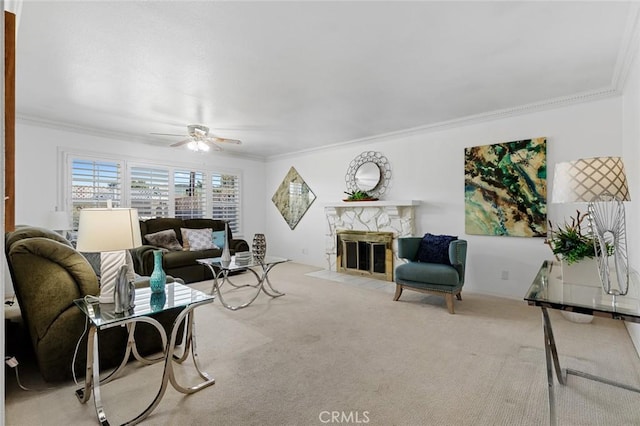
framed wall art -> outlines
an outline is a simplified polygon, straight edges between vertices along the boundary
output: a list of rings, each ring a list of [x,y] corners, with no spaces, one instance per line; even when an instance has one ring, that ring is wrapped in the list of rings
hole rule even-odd
[[[534,237],[545,237],[547,232],[546,137],[465,148],[465,230],[466,234],[501,236]]]
[[[294,167],[291,167],[287,174],[273,196],[272,201],[287,223],[292,231],[297,225],[316,198],[316,196]]]

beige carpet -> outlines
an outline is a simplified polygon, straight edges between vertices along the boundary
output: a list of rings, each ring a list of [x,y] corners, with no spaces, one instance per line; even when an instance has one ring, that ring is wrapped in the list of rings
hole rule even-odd
[[[196,309],[198,349],[204,370],[216,376],[216,385],[187,397],[169,387],[163,401],[144,423],[152,425],[311,425],[340,424],[398,425],[540,425],[548,423],[546,379],[540,310],[520,301],[463,293],[463,301],[455,303],[456,315],[449,315],[441,298],[406,291],[399,302],[392,302],[393,284],[367,286],[366,282],[352,277],[342,283],[310,276],[317,268],[291,263],[274,268],[271,276],[273,285],[287,295],[274,300],[263,294],[247,309],[234,312],[224,309],[218,302]],[[592,324],[572,324],[553,311],[552,318],[562,365],[640,386],[639,361],[622,322],[596,318]],[[640,425],[640,395],[572,376],[567,387],[556,386],[560,425]],[[7,371],[6,425],[97,425],[92,399],[84,406],[74,397],[74,383],[62,384],[51,390],[24,392],[17,387],[11,371]],[[161,365],[142,367],[130,362],[125,376],[102,388],[103,402],[112,425],[134,418],[154,396],[160,381]],[[181,379],[195,383],[196,378],[189,362],[179,368]],[[20,371],[27,386],[43,386],[24,368]],[[193,285],[208,290],[210,281]],[[337,412],[338,417],[331,420],[331,412]],[[236,279],[250,279],[248,273]]]

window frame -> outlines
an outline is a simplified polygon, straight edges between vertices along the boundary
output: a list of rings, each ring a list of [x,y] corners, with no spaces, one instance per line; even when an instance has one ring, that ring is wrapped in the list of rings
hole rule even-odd
[[[120,207],[130,207],[132,202],[131,184],[132,168],[146,168],[167,170],[169,174],[168,188],[169,192],[169,200],[168,217],[175,217],[175,203],[176,195],[174,178],[176,171],[188,171],[199,172],[203,174],[203,190],[205,200],[203,210],[204,217],[218,219],[213,217],[213,193],[212,180],[214,175],[232,175],[236,177],[237,183],[237,211],[236,220],[237,226],[233,230],[234,236],[243,237],[243,178],[241,169],[231,169],[208,165],[189,163],[168,163],[161,161],[155,161],[146,159],[142,161],[138,158],[102,153],[91,152],[74,149],[59,149],[59,167],[61,179],[58,185],[58,204],[68,211],[72,211],[73,202],[72,197],[72,169],[74,160],[84,160],[98,162],[114,162],[119,163],[121,168],[120,179],[120,186],[121,190]]]

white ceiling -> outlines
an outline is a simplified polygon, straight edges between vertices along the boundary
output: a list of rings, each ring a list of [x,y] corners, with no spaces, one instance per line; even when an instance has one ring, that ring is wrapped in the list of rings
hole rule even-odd
[[[50,2],[25,1],[18,13],[16,103],[18,119],[30,123],[54,126],[166,146],[181,138],[149,136],[149,132],[185,134],[187,124],[204,123],[218,136],[243,140],[241,146],[223,146],[228,153],[266,158],[418,127],[427,127],[483,114],[535,104],[616,93],[629,58],[638,7],[631,2],[307,2],[278,2],[90,1]]]

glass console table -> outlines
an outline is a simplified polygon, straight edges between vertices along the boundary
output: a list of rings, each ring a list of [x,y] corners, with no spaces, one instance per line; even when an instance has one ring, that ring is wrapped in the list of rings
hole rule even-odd
[[[548,388],[550,419],[550,425],[556,425],[555,401],[553,373],[554,369],[558,382],[562,385],[566,385],[566,375],[570,374],[640,393],[640,389],[604,378],[579,371],[570,369],[562,369],[560,365],[548,309],[556,309],[618,320],[640,323],[640,300],[629,295],[623,296],[614,296],[605,294],[601,285],[577,284],[563,283],[562,278],[562,270],[560,262],[550,261],[544,261],[538,273],[524,298],[530,306],[539,306],[542,312]]]
[[[209,267],[213,274],[214,278],[213,286],[211,292],[212,295],[217,294],[220,301],[225,308],[232,310],[236,310],[244,308],[250,305],[257,297],[261,291],[273,298],[285,295],[272,287],[268,275],[272,268],[279,264],[284,263],[289,261],[289,259],[271,256],[265,256],[262,261],[257,261],[253,257],[249,258],[247,262],[237,263],[235,256],[232,256],[231,262],[223,262],[220,257],[214,258],[199,259],[197,262]],[[234,288],[252,287],[256,289],[255,293],[252,296],[246,303],[236,306],[229,305],[224,300],[220,290],[226,282]],[[249,284],[237,285],[232,282],[229,277],[230,273],[245,270],[249,270],[257,279],[257,284]]]
[[[85,298],[74,300],[75,305],[86,315],[89,324],[85,384],[83,388],[76,390],[76,395],[81,403],[86,403],[93,392],[96,414],[101,425],[109,425],[101,399],[100,385],[110,382],[120,374],[127,363],[131,354],[139,361],[145,364],[151,364],[161,361],[165,364],[160,388],[150,405],[139,415],[124,424],[133,425],[145,419],[155,408],[163,397],[169,381],[178,392],[190,394],[214,384],[215,380],[200,369],[195,340],[194,309],[199,306],[213,302],[214,297],[179,283],[170,283],[165,286],[165,293],[152,293],[148,287],[136,289],[134,307],[126,313],[114,313],[115,304],[102,304]],[[121,363],[115,370],[101,380],[100,374],[97,330],[124,325],[128,328],[128,340],[125,354]],[[152,359],[143,358],[137,351],[134,336],[135,327],[138,322],[145,322],[151,324],[159,331],[163,344],[163,352],[161,357]],[[195,386],[183,387],[178,383],[174,374],[173,365],[185,361],[190,351],[197,373],[204,380]],[[150,315],[156,313],[175,309],[179,312],[173,324],[169,340],[162,325]],[[180,356],[175,355],[175,350],[177,334],[183,321],[185,321],[184,350]]]

